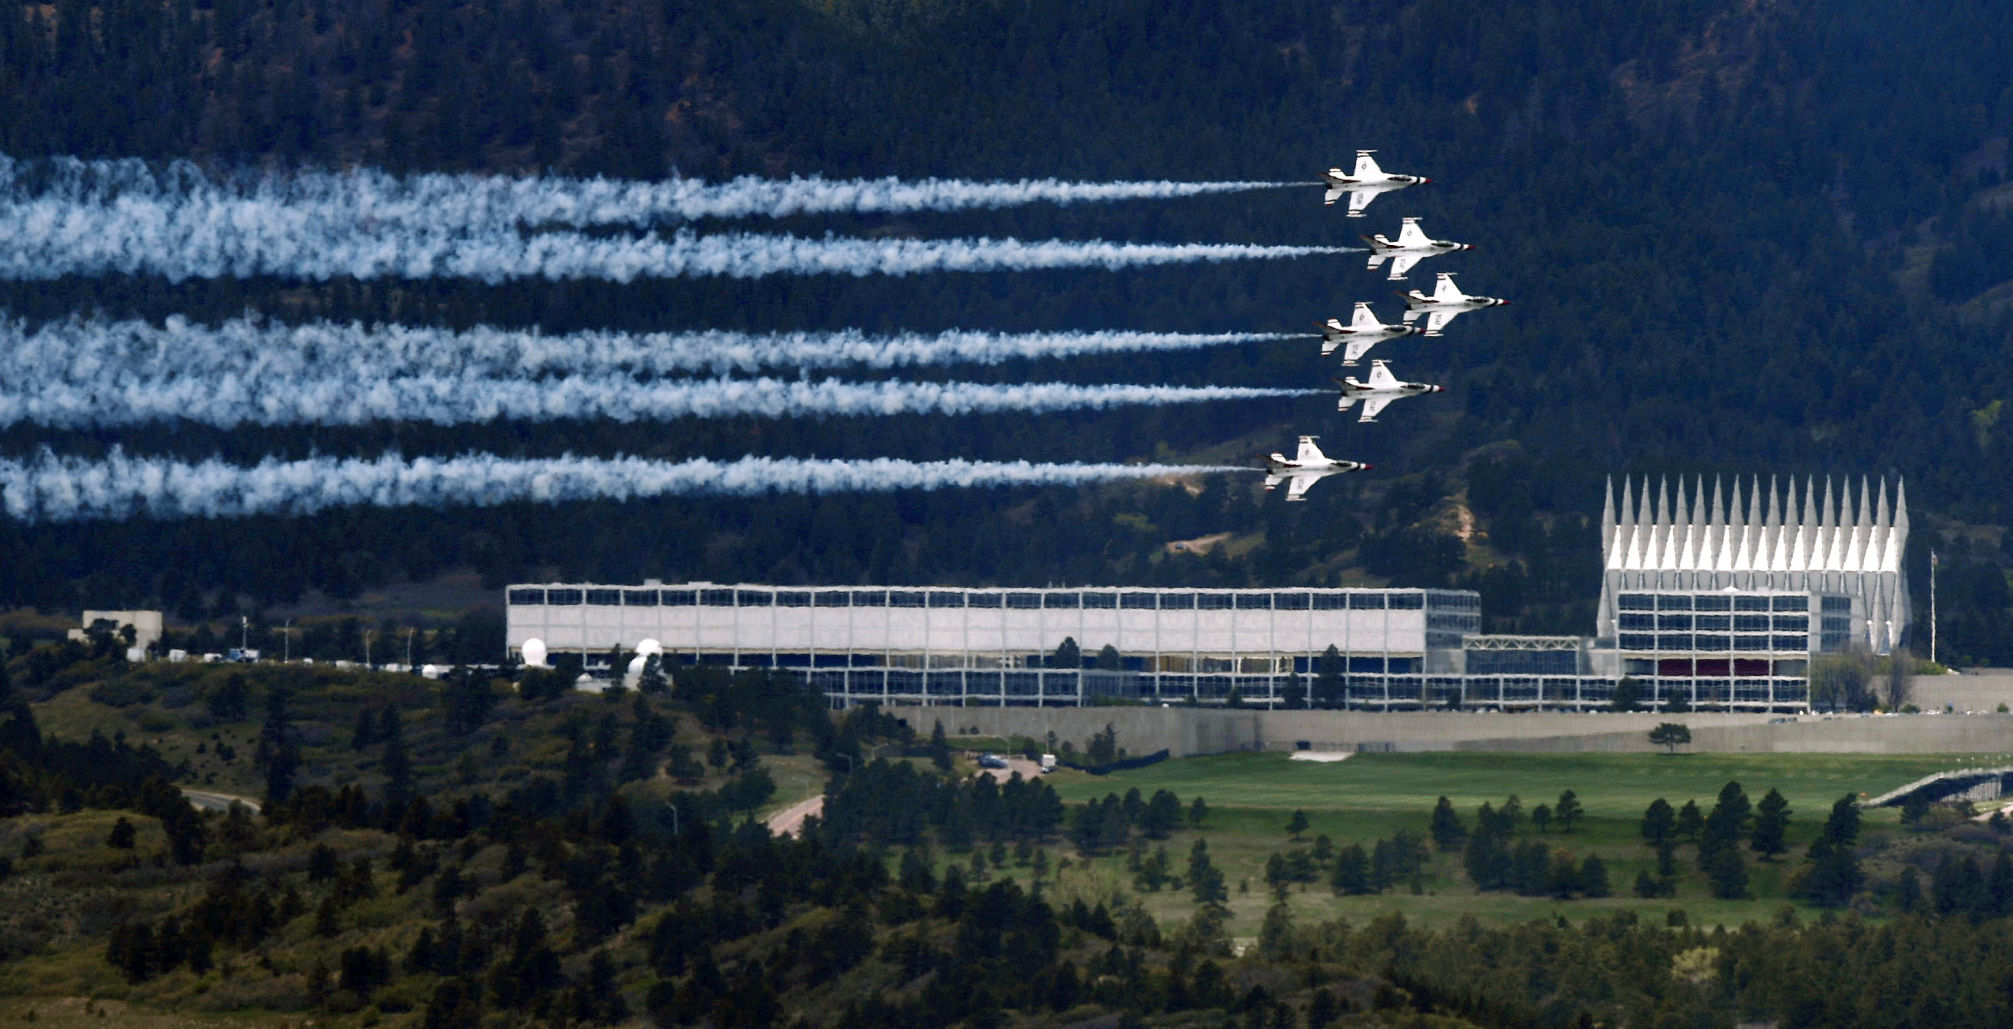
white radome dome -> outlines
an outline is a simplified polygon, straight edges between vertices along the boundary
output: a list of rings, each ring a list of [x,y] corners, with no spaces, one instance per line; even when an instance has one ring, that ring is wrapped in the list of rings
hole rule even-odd
[[[639,652],[636,656],[632,657],[627,666],[627,676],[632,677],[639,677],[643,672],[648,659],[647,655]]]
[[[537,638],[529,638],[520,647],[523,660],[527,667],[545,667],[548,655],[547,647],[543,641]]]
[[[639,642],[635,649],[636,654],[641,657],[663,654],[663,647],[658,639],[646,638]]]

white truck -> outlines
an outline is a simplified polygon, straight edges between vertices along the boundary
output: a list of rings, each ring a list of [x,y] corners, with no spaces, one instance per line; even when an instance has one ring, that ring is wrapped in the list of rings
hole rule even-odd
[[[1045,753],[1041,755],[1040,764],[1041,772],[1045,773],[1052,772],[1057,766],[1057,759],[1055,754],[1051,753]]]

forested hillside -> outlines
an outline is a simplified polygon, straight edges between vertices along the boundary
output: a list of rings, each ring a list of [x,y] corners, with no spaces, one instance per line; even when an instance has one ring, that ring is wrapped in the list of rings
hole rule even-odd
[[[1960,585],[1943,645],[1971,659],[2013,660],[1997,526],[2007,522],[2013,460],[1998,404],[2008,385],[2006,150],[2013,123],[2008,6],[1697,2],[1643,9],[1561,2],[1279,3],[679,3],[79,2],[0,8],[0,149],[11,156],[190,158],[215,171],[341,167],[721,179],[735,174],[1304,180],[1373,146],[1391,169],[1431,174],[1435,183],[1379,200],[1360,223],[1319,207],[1314,186],[1181,200],[954,214],[790,218],[760,228],[801,234],[1342,244],[1410,215],[1478,250],[1427,265],[1514,306],[1457,322],[1443,339],[1389,345],[1399,373],[1449,387],[1359,427],[1322,397],[1023,416],[695,420],[219,431],[176,422],[120,432],[0,430],[0,452],[223,454],[604,454],[1251,460],[1305,432],[1379,471],[1328,483],[1289,509],[1245,479],[1213,479],[1199,492],[1156,486],[332,513],[311,518],[0,527],[0,602],[62,606],[158,603],[189,617],[471,566],[493,583],[528,577],[912,582],[1481,583],[1495,627],[1587,632],[1602,478],[1622,474],[1874,474],[1906,477],[1919,536],[1945,518],[1988,528],[1952,534],[1943,567]],[[1388,293],[1384,279],[1344,256],[1147,270],[520,284],[99,278],[0,284],[11,317],[270,317],[543,328],[1294,330]],[[903,374],[942,379],[1322,386],[1335,369],[1300,341]],[[1167,543],[1221,532],[1238,544],[1204,556],[1168,554]]]

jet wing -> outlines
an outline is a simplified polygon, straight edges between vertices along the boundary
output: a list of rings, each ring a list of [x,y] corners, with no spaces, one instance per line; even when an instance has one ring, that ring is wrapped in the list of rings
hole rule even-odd
[[[1373,362],[1368,381],[1371,387],[1381,389],[1389,389],[1398,387],[1402,384],[1389,369],[1387,365],[1383,360]]]
[[[1447,310],[1443,309],[1428,312],[1428,322],[1425,335],[1432,336],[1440,336],[1445,325],[1462,312],[1457,310]]]
[[[1381,395],[1365,398],[1363,410],[1359,418],[1359,422],[1370,422],[1375,420],[1376,416],[1397,397],[1388,395]]]
[[[1408,271],[1427,255],[1412,253],[1400,253],[1392,255],[1388,280],[1399,280],[1405,278]],[[1374,262],[1371,267],[1375,267]]]
[[[1363,217],[1368,206],[1376,197],[1378,191],[1370,190],[1350,191],[1347,217],[1358,218]]]
[[[1426,245],[1431,242],[1418,224],[1417,219],[1409,218],[1403,220],[1397,240],[1398,246],[1417,247]]]
[[[1355,339],[1348,341],[1344,354],[1343,365],[1355,365],[1378,341],[1375,337],[1365,339]]]
[[[1287,502],[1304,502],[1305,494],[1310,487],[1323,476],[1316,474],[1297,474],[1289,477]]]

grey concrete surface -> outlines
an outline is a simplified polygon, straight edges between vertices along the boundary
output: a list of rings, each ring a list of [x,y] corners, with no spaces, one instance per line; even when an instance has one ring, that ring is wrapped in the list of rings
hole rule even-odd
[[[1954,675],[1911,677],[1911,696],[1914,703],[1924,710],[1943,710],[1946,706],[1957,712],[1995,712],[2001,703],[2013,709],[2013,669],[1977,669]]]
[[[1083,751],[1091,737],[1109,724],[1116,730],[1119,745],[1135,756],[1166,748],[1176,757],[1245,750],[1313,750],[1567,752],[1657,752],[1646,733],[1661,721],[1681,722],[1692,730],[1691,752],[1748,753],[1948,753],[2013,755],[2013,714],[1785,717],[1747,713],[1631,714],[1311,711],[1297,712],[1170,707],[1020,708],[895,707],[887,709],[927,735],[939,719],[948,734],[1023,735],[1045,743],[1049,731]]]

